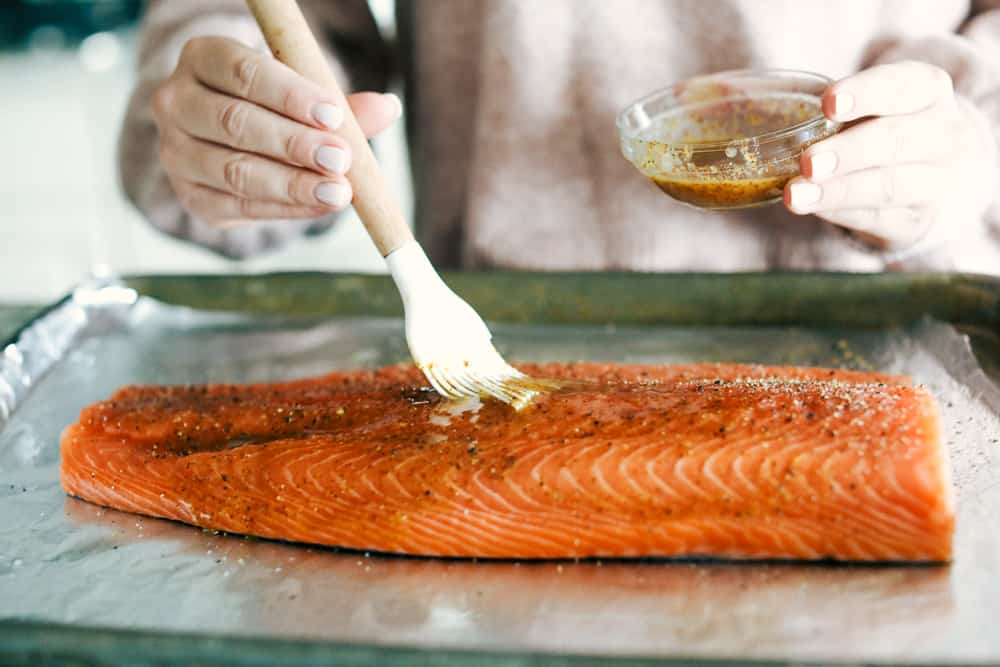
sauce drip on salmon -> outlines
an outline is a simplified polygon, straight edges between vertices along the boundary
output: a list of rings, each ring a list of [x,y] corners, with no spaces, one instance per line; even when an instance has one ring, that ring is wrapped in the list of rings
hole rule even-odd
[[[520,411],[491,400],[449,403],[421,385],[420,373],[409,366],[340,373],[301,381],[265,385],[123,388],[108,400],[86,408],[62,437],[62,482],[67,493],[105,506],[234,533],[366,550],[420,555],[495,558],[673,557],[949,561],[955,510],[934,397],[905,378],[849,371],[731,365],[633,366],[598,364],[522,365],[529,375],[567,381]]]

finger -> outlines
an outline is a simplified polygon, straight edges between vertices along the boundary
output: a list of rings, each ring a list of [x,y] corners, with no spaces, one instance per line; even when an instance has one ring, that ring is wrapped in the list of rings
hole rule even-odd
[[[187,180],[246,199],[257,199],[312,208],[341,209],[350,204],[352,193],[350,186],[342,176],[322,176],[306,169],[291,166],[253,154],[235,150],[183,135],[163,140],[161,144],[161,161],[166,169],[173,173],[184,173]]]
[[[919,207],[901,207],[895,208],[846,209],[818,214],[824,219],[843,228],[849,229],[871,244],[885,248],[895,245],[903,245],[911,243],[921,236],[926,230],[929,214],[928,209]]]
[[[192,214],[208,222],[213,223],[242,219],[305,219],[319,217],[329,212],[329,207],[312,207],[293,205],[267,201],[242,198],[192,182],[174,183],[175,191],[183,207]]]
[[[287,163],[313,169],[321,173],[336,174],[346,173],[350,166],[351,154],[349,144],[341,137],[305,126],[250,102],[216,92],[192,82],[191,89],[177,96],[176,122],[185,133],[200,139],[269,157]]]
[[[830,119],[843,122],[869,116],[883,116],[915,113],[931,107],[942,100],[953,99],[951,78],[943,69],[924,63],[911,61],[877,66],[860,72],[835,83],[828,88],[823,97],[823,111]]]
[[[802,175],[815,182],[869,168],[923,162],[935,162],[946,154],[950,139],[948,132],[940,131],[941,120],[939,114],[929,111],[923,113],[900,116],[889,116],[867,120],[810,147],[804,152],[800,164]]]
[[[914,206],[933,202],[938,198],[943,179],[942,170],[937,166],[925,164],[910,164],[863,170],[817,183],[801,178],[793,179],[785,188],[785,204],[793,213],[804,214],[843,209],[853,209]]]
[[[402,115],[402,104],[398,97],[391,93],[382,94],[371,92],[364,92],[350,95],[348,101],[361,129],[367,137],[375,137],[394,123]]]
[[[339,128],[343,121],[343,111],[319,85],[299,74],[269,55],[255,51],[231,39],[220,37],[201,37],[189,41],[185,46],[180,61],[190,67],[195,78],[205,86],[233,97],[245,99],[301,123],[332,130]]]

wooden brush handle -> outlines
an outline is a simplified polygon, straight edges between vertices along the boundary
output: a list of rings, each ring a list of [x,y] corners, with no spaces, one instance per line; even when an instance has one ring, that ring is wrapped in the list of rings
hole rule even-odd
[[[398,203],[377,163],[366,138],[358,123],[326,59],[295,0],[245,0],[260,28],[274,57],[302,75],[323,87],[344,111],[344,122],[337,132],[349,143],[352,151],[352,165],[346,176],[354,191],[353,205],[380,253],[386,256],[413,238]]]

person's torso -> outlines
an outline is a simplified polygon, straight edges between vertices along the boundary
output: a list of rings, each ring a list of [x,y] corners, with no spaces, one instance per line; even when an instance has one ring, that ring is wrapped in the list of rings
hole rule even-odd
[[[822,242],[836,232],[813,218],[793,218],[780,207],[732,213],[701,212],[674,202],[641,177],[620,154],[614,124],[615,115],[634,98],[688,76],[730,69],[778,67],[814,71],[836,79],[857,71],[882,51],[902,41],[955,30],[969,13],[969,0],[545,0],[400,0],[401,34],[408,80],[419,235],[439,264],[522,268],[734,271],[788,268],[880,270],[879,260],[863,253],[845,254],[842,245]]]

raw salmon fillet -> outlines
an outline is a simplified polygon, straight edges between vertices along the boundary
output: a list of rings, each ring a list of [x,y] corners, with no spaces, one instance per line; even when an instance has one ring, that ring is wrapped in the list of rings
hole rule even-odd
[[[430,556],[543,559],[551,558],[684,556],[747,559],[831,559],[861,561],[950,561],[954,511],[947,457],[939,433],[939,411],[931,394],[902,377],[821,369],[729,365],[633,366],[598,364],[522,365],[531,376],[568,380],[520,412],[493,401],[450,403],[423,387],[420,373],[409,366],[350,372],[282,384],[123,388],[107,401],[87,407],[62,436],[61,480],[67,493],[101,505],[233,533],[366,550]]]

